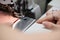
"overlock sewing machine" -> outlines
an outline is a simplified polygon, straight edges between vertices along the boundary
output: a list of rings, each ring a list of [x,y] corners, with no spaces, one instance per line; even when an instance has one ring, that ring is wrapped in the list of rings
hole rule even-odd
[[[35,0],[0,0],[0,2],[4,4],[8,4],[13,10],[14,8],[15,13],[16,11],[16,15],[19,19],[20,17],[20,21],[16,23],[13,25],[13,29],[17,28],[21,30],[25,30],[24,31],[28,29],[41,15],[41,11],[39,5],[38,5],[33,1]]]

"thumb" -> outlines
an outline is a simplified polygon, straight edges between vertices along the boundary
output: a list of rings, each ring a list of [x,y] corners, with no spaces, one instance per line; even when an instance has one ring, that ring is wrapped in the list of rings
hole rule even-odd
[[[51,22],[43,22],[43,24],[45,27],[46,28],[51,30],[55,30],[56,28],[56,24],[55,24]]]

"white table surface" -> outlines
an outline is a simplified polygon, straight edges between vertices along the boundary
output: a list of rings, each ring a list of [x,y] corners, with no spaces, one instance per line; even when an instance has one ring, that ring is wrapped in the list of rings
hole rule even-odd
[[[54,7],[60,7],[60,0],[53,0],[47,5],[50,5]]]
[[[24,32],[29,33],[40,32],[51,32],[51,30],[45,29],[43,25],[42,24],[34,23],[29,29]],[[52,9],[55,10],[60,10],[60,8],[53,7],[49,10],[47,11],[52,11]],[[45,17],[46,15],[45,13],[41,18]]]

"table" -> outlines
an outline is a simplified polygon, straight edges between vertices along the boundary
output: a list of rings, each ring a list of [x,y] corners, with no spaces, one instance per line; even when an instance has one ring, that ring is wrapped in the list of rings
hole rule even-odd
[[[48,5],[55,7],[60,7],[60,6],[59,3],[60,5],[60,0],[52,0]]]

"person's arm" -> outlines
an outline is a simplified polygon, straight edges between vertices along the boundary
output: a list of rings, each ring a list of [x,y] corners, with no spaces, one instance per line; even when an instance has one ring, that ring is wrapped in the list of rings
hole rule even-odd
[[[12,30],[11,28],[4,26],[6,25],[1,26],[3,25],[0,25],[0,40],[60,40],[60,31],[55,31],[48,33],[39,33],[29,34],[25,34],[16,30]]]
[[[7,27],[5,25],[2,25],[0,24],[0,40],[60,40],[60,11],[59,12],[58,11],[57,12],[54,12],[54,14],[53,15],[49,12],[50,14],[47,14],[47,16],[45,18],[39,20],[38,23],[43,23],[47,28],[52,29],[53,31],[49,33],[33,33],[33,34],[24,34],[24,33],[20,32],[18,30],[13,30],[7,26]],[[54,20],[57,20],[56,24],[53,23]],[[46,22],[47,20],[48,22]],[[55,18],[55,19],[54,18]],[[54,19],[54,20],[53,19]]]

